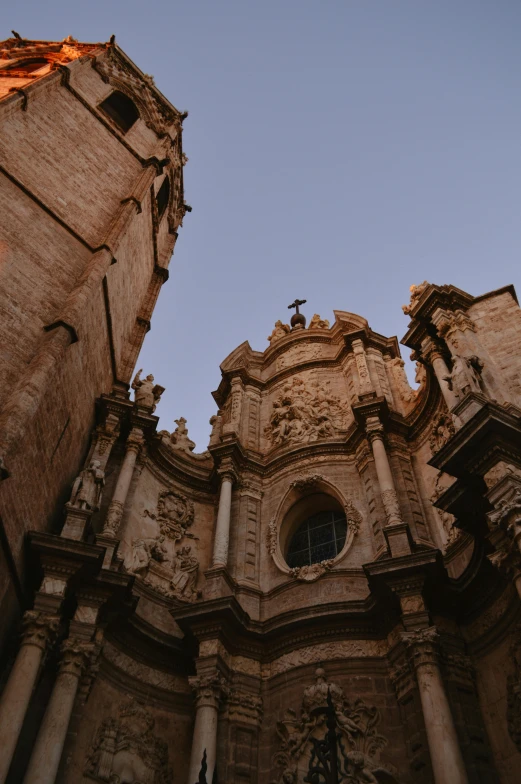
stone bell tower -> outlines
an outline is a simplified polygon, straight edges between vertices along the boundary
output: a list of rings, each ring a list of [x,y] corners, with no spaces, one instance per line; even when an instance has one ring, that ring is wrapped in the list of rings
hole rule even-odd
[[[142,72],[115,43],[80,43],[71,37],[60,42],[26,40],[18,35],[0,44],[0,190],[2,222],[0,244],[0,487],[0,638],[15,613],[26,604],[22,544],[27,531],[55,530],[73,480],[87,452],[95,411],[95,401],[102,393],[126,400],[132,372],[161,287],[168,280],[168,264],[184,214],[182,130],[183,115],[155,88],[153,79]],[[109,441],[117,436],[119,423],[116,415],[100,421]]]

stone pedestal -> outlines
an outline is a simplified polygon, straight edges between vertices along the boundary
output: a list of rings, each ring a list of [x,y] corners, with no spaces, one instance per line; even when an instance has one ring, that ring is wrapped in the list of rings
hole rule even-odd
[[[66,503],[66,518],[64,526],[61,533],[62,537],[79,541],[83,541],[86,537],[89,529],[89,525],[93,512],[92,510],[79,508],[70,503]]]
[[[221,487],[215,532],[212,567],[226,567],[228,560],[231,512],[232,492],[233,483],[236,477],[234,471],[230,468],[224,468],[220,471],[221,475]]]

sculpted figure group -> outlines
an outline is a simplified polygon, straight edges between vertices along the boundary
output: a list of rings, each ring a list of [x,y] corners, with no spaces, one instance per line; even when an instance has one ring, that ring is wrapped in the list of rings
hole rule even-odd
[[[342,780],[354,784],[377,784],[378,780],[374,774],[381,770],[386,772],[388,781],[394,781],[391,771],[378,762],[380,751],[387,743],[387,739],[377,732],[380,716],[377,708],[367,706],[360,698],[350,702],[338,685],[327,681],[325,672],[320,666],[316,671],[316,682],[304,690],[300,711],[287,708],[281,721],[277,722],[276,728],[280,741],[280,750],[274,756],[274,764],[281,769],[280,778],[274,784],[296,784],[301,781],[315,781],[305,775],[310,769],[315,742],[323,739],[326,733],[326,719],[324,714],[316,710],[327,706],[328,691],[335,710],[338,738],[338,759]]]
[[[328,382],[322,384],[317,380],[312,381],[309,388],[300,377],[295,377],[284,386],[282,393],[277,396],[274,401],[267,433],[273,445],[277,446],[287,443],[307,443],[335,436],[338,430],[344,426],[347,408],[328,388]]]

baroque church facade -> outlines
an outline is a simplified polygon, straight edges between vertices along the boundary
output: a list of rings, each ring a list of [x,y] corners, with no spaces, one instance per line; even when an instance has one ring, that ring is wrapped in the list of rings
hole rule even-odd
[[[417,388],[409,385],[397,338],[379,335],[361,315],[335,310],[333,324],[315,314],[307,323],[298,306],[290,325],[278,321],[263,352],[243,343],[223,360],[207,451],[197,454],[182,416],[171,433],[153,412],[164,390],[148,372],[134,370],[186,211],[183,190],[182,114],[112,40],[106,44],[28,41],[16,36],[0,44],[0,87],[2,238],[0,247],[1,367],[0,402],[0,631],[2,647],[0,693],[0,783],[223,784],[479,784],[516,784],[521,760],[521,312],[512,285],[475,297],[449,284],[412,286],[404,344],[415,353]]]

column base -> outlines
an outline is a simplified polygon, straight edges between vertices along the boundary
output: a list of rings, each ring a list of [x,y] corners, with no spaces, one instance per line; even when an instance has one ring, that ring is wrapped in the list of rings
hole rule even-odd
[[[411,554],[413,542],[410,532],[408,524],[404,522],[390,524],[384,527],[383,531],[392,557],[398,557]]]
[[[117,560],[117,553],[120,541],[120,540],[105,534],[98,534],[96,537],[96,544],[106,548],[102,568],[105,569],[109,569],[113,566],[113,562]]]
[[[76,507],[68,502],[65,507],[67,511],[66,520],[60,535],[61,537],[71,539],[78,541],[84,541],[89,532],[90,526],[90,521],[93,511]]]

